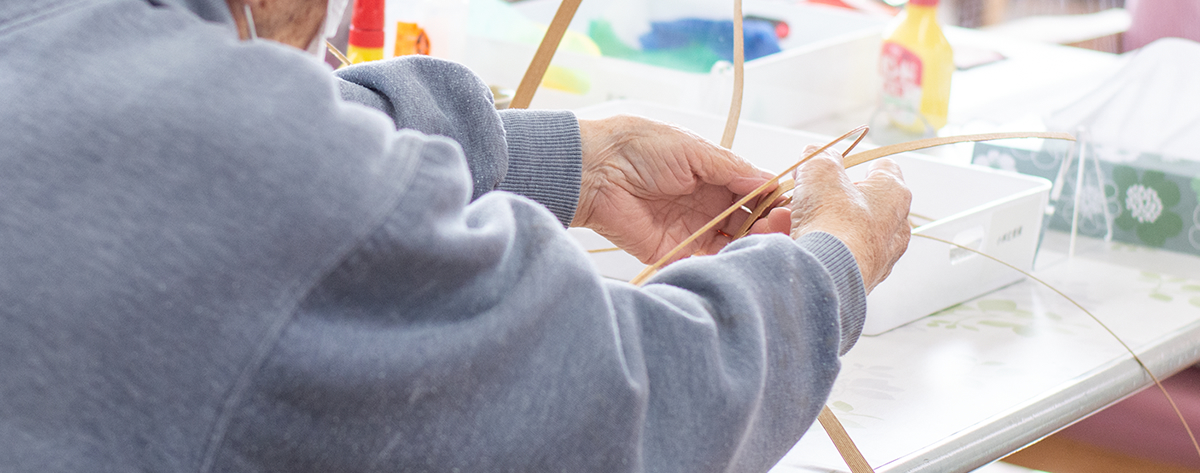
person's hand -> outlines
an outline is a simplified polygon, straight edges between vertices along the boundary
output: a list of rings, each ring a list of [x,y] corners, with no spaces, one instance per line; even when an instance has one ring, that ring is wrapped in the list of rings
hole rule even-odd
[[[872,163],[865,180],[852,183],[844,171],[842,157],[827,150],[815,156],[796,170],[796,185],[791,206],[791,234],[794,239],[811,231],[824,231],[837,237],[848,246],[858,263],[865,287],[868,293],[890,273],[892,267],[906,250],[911,234],[911,228],[907,220],[911,201],[911,193],[905,185],[898,165],[890,159],[879,159]],[[777,221],[784,216],[776,209],[767,219]],[[816,148],[810,147],[805,153],[810,153]]]
[[[681,128],[644,118],[623,115],[599,120],[579,120],[583,144],[583,169],[579,204],[571,225],[591,228],[643,262],[650,263],[656,261],[737,200],[774,176],[758,169],[733,153]],[[740,210],[720,226],[702,236],[672,259],[677,259],[696,254],[715,253],[731,241],[726,234],[733,233],[748,215]],[[765,231],[766,219],[756,223],[755,232]]]

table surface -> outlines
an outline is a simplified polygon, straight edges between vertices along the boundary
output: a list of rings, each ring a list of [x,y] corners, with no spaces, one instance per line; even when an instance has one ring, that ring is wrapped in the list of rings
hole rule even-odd
[[[1151,379],[1112,335],[1065,298],[1030,279],[875,337],[865,337],[843,360],[843,367],[829,403],[876,471],[969,471],[1002,457],[1152,384]],[[1200,361],[1200,258],[1125,244],[1080,240],[1073,259],[1062,255],[1068,247],[1065,235],[1047,234],[1036,275],[1073,298],[1111,328],[1160,379]],[[955,74],[949,123],[941,135],[1039,128],[1041,115],[1072,103],[1123,64],[1123,57],[1084,50],[1006,40],[981,32],[947,28],[952,45],[997,50],[1009,59]],[[819,427],[812,429],[772,471],[781,472],[847,471],[826,435]],[[971,154],[969,144],[931,152],[949,161],[966,162]]]
[[[1149,385],[1152,381],[1115,338],[1070,301],[1030,279],[874,337],[865,337],[842,359],[843,367],[828,403],[876,471],[969,471],[999,458]],[[1200,277],[1174,275],[1200,270],[1200,258],[1117,243],[1091,242],[1093,248],[1034,272],[1036,276],[1068,295],[1110,327],[1161,378],[1200,361]],[[772,471],[779,472],[842,471],[846,468],[822,429],[815,426]],[[1048,240],[1067,238],[1053,233]]]
[[[1150,378],[1113,336],[1071,302],[1038,283],[1028,279],[874,337],[865,337],[842,359],[843,367],[828,403],[874,468],[880,472],[922,471],[937,472],[972,471],[1068,425],[1151,384]],[[1080,303],[1113,330],[1157,376],[1164,377],[1200,361],[1200,258],[1130,245],[1087,240],[1077,241],[1076,255],[1067,258],[1065,235],[1047,234],[1035,274]],[[1008,57],[1003,61],[955,73],[950,123],[942,134],[1026,130],[1038,115],[1067,104],[1122,63],[1117,56],[1078,49],[1012,41],[979,32],[947,28],[953,46],[992,49]],[[816,423],[772,472],[848,471],[826,434]],[[834,136],[864,121],[871,111],[850,111],[804,127],[806,131]],[[593,255],[601,269],[622,267],[616,273],[636,271],[626,254],[602,253]],[[966,162],[970,154],[969,145],[931,153],[949,161]],[[595,235],[573,229],[586,248],[601,248],[609,245]]]

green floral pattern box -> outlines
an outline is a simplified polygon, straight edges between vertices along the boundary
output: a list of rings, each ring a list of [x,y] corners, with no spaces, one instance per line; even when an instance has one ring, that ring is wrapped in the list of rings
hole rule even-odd
[[[1051,198],[1052,211],[1045,221],[1052,230],[1070,231],[1073,221],[1077,222],[1079,234],[1193,254],[1200,254],[1200,161],[1169,157],[1148,153],[1131,153],[1090,143],[1074,149],[1069,144],[1047,142],[1043,149],[1035,151],[990,143],[976,143],[972,163],[1047,178],[1054,183]],[[1084,157],[1082,173],[1079,168],[1080,154]]]

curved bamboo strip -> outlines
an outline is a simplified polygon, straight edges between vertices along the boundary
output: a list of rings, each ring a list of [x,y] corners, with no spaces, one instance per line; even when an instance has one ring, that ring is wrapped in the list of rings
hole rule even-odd
[[[739,121],[742,106],[744,82],[744,40],[742,6],[742,0],[734,0],[733,30],[733,37],[734,81],[730,107],[720,145],[727,149],[731,148],[733,143]]]
[[[775,177],[769,180],[736,202],[705,225],[695,232],[657,261],[643,270],[630,281],[633,285],[641,285],[684,248],[694,242],[697,238],[710,230],[722,222],[734,212],[769,188],[774,187],[782,177],[789,173],[814,156],[856,133],[865,133],[869,128],[865,126],[860,126],[810,153]]]
[[[582,0],[563,0],[560,5],[528,67],[518,87],[510,104],[509,108],[518,109],[528,108],[537,89],[540,84],[561,41]]]

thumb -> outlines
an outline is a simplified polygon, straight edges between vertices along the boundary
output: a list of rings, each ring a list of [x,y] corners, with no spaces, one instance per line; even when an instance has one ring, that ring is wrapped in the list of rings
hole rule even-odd
[[[704,183],[715,185],[724,186],[730,191],[736,194],[745,195],[776,176],[772,173],[758,168],[740,156],[730,151],[710,143],[705,143],[704,157],[693,171]]]

